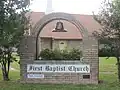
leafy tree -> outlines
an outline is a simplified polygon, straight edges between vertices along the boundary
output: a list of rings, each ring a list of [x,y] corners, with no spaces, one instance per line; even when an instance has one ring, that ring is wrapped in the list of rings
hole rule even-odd
[[[106,44],[109,43],[110,49],[109,49],[110,51],[108,52],[111,52],[111,55],[116,57],[117,58],[118,72],[118,78],[120,82],[120,57],[119,59],[120,55],[120,0],[116,0],[108,1],[110,0],[105,0],[102,5],[103,5],[100,12],[99,11],[98,15],[94,15],[95,20],[99,23],[101,24],[102,28],[99,32],[95,32],[93,33],[97,38],[98,36],[98,39],[106,42]]]
[[[2,67],[3,79],[5,80],[9,80],[9,75],[10,63],[15,60],[17,60],[13,57],[12,53],[13,51],[13,47],[17,48],[19,46],[20,42],[21,39],[24,34],[24,30],[27,30],[29,26],[29,21],[25,16],[26,12],[29,11],[28,9],[30,2],[30,0],[0,0],[0,63]]]

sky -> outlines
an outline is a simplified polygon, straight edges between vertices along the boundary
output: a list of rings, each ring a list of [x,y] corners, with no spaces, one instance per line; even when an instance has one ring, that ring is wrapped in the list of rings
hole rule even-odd
[[[96,15],[98,12],[100,7],[103,0],[52,0],[52,6],[53,12],[63,12],[77,14],[94,14],[92,13],[93,11]],[[31,4],[30,8],[32,11],[41,12],[46,12],[47,2],[47,0],[33,0],[35,1],[31,2]]]

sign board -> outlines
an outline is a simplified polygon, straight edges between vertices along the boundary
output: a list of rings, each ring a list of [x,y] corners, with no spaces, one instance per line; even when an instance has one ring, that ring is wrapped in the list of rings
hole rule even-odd
[[[80,64],[81,65],[77,64],[73,64],[69,65],[63,64],[28,64],[27,67],[27,72],[49,72],[54,73],[52,72],[59,73],[90,73],[90,65]]]
[[[27,78],[44,78],[44,74],[27,74]]]

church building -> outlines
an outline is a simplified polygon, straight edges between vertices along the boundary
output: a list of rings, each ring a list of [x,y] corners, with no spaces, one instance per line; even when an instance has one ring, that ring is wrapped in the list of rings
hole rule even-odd
[[[81,48],[82,40],[82,36],[79,30],[71,23],[64,20],[55,20],[51,22],[46,25],[41,32],[39,37],[40,37],[41,48],[44,49],[48,48],[49,49],[56,49],[56,48],[61,50],[64,49],[73,49],[71,48],[79,49]],[[79,22],[86,28],[90,35],[91,33],[92,35],[93,31],[99,30],[101,28],[100,24],[95,21],[92,15],[76,14],[70,14],[75,17],[75,19],[79,20]],[[33,12],[29,13],[31,20],[31,24],[33,28],[37,22],[43,17],[47,14],[49,14],[53,12],[52,7],[52,0],[48,0],[47,3],[47,7],[46,12]],[[30,31],[29,34],[33,32],[35,31]]]

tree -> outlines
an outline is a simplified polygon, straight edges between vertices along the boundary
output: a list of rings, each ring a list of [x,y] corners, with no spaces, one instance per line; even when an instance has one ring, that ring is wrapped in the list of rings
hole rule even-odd
[[[102,40],[108,43],[109,41],[109,45],[111,48],[110,47],[111,55],[116,57],[117,58],[118,72],[118,78],[120,82],[120,57],[119,59],[120,55],[120,0],[112,0],[114,1],[105,0],[102,5],[103,5],[100,12],[99,11],[98,15],[94,15],[95,20],[99,23],[100,23],[102,27],[100,31],[99,32],[95,32],[93,33],[97,38],[98,36],[98,39]]]
[[[0,63],[2,67],[3,79],[4,80],[9,80],[9,75],[10,63],[16,59],[12,57],[14,56],[12,54],[13,50],[13,47],[17,48],[19,45],[23,35],[24,35],[24,31],[28,29],[29,21],[25,16],[26,12],[30,11],[29,10],[28,8],[30,3],[30,0],[0,0]]]

